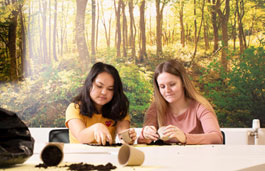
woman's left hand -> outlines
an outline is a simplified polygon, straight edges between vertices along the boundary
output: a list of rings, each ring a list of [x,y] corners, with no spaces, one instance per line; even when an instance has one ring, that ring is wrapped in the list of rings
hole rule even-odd
[[[137,135],[135,129],[133,128],[129,128],[129,135],[132,140],[132,141],[128,143],[130,144],[134,144],[135,140],[137,139]]]
[[[130,145],[134,144],[135,141],[137,137],[137,135],[134,128],[128,128],[130,129],[126,129],[122,131],[120,131],[122,132],[118,134],[121,142],[124,143],[130,144]]]
[[[163,133],[165,135],[163,136],[168,136],[169,138],[170,139],[175,138],[178,142],[182,143],[186,143],[186,136],[184,132],[180,129],[177,127],[173,125],[170,125],[166,126],[166,127]]]

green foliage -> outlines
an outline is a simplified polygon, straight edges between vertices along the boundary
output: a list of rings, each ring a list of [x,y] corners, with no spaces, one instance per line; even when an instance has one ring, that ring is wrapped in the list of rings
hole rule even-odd
[[[142,127],[143,120],[144,114],[150,103],[150,102],[152,95],[152,90],[151,77],[152,73],[147,71],[144,67],[138,66],[134,64],[123,64],[121,63],[116,65],[116,66],[119,71],[123,84],[125,93],[128,98],[130,103],[130,107],[129,112],[131,116],[131,118],[132,126],[137,127]]]
[[[0,0],[0,76],[0,80],[10,81],[10,58],[8,52],[8,28],[15,11],[19,10],[20,5],[25,4],[22,9],[23,14],[24,28],[31,39],[26,39],[26,57],[23,62],[28,64],[32,73],[23,82],[19,81],[15,84],[11,83],[0,84],[0,106],[18,113],[28,126],[35,127],[41,127],[64,126],[65,111],[72,98],[76,96],[88,73],[82,72],[80,67],[83,61],[79,61],[75,38],[75,24],[76,10],[75,1],[58,1],[58,9],[66,9],[57,11],[56,47],[48,48],[49,52],[55,51],[63,53],[58,53],[58,62],[51,60],[51,66],[43,65],[43,35],[44,23],[42,10],[39,6],[39,1],[29,1],[19,0],[15,3],[8,4],[12,1]],[[152,90],[151,75],[159,63],[168,59],[176,58],[187,63],[188,67],[194,48],[194,19],[196,18],[198,27],[201,20],[201,13],[202,1],[198,1],[196,6],[197,14],[193,15],[194,8],[193,1],[184,0],[184,18],[186,43],[184,48],[180,43],[179,15],[179,0],[173,0],[164,9],[165,14],[163,20],[163,52],[160,56],[156,55],[156,29],[155,15],[148,16],[155,6],[154,1],[149,0],[146,6],[146,42],[147,56],[141,64],[132,64],[138,61],[141,44],[140,32],[137,26],[135,31],[136,45],[136,57],[130,54],[131,46],[128,40],[126,57],[117,57],[115,25],[114,19],[116,15],[110,15],[105,18],[111,24],[108,32],[111,42],[110,47],[106,48],[105,31],[99,28],[96,60],[115,65],[120,72],[126,93],[130,102],[130,112],[133,126],[142,127],[143,115],[148,107],[152,98]],[[212,101],[217,111],[221,126],[242,127],[250,126],[251,118],[257,118],[261,119],[264,112],[264,48],[249,48],[241,58],[234,59],[235,55],[231,55],[231,73],[224,72],[217,61],[212,62],[205,70],[205,74],[200,77],[200,82],[205,93]],[[242,20],[247,41],[247,45],[257,45],[264,37],[264,13],[264,5],[257,0],[244,1],[245,14]],[[199,66],[208,62],[209,56],[218,56],[218,53],[212,55],[212,48],[206,51],[203,45],[203,30],[201,32],[195,63]],[[213,29],[211,23],[211,9],[212,3],[207,3],[204,11],[205,29],[209,41],[213,41]],[[23,52],[20,46],[22,42],[22,27],[19,14],[17,21],[17,50],[18,66],[22,65],[21,57]],[[91,33],[88,28],[91,23],[91,13],[87,11],[85,17],[86,34],[89,50],[91,46],[89,39]],[[46,19],[46,38],[55,31],[47,27],[54,28],[54,14],[50,20]],[[104,14],[113,14],[112,4],[104,3]],[[228,26],[229,30],[228,34],[232,35],[232,26],[236,15],[230,15]],[[194,74],[193,79],[197,82],[198,72],[193,68],[188,68]],[[231,14],[234,14],[235,4],[230,2]],[[51,2],[50,12],[55,13],[54,2]],[[139,17],[135,15],[135,23],[139,23]],[[29,47],[34,51],[29,57]],[[68,7],[73,7],[70,11]],[[260,43],[264,47],[264,42]]]
[[[4,84],[0,84],[0,106],[2,107],[18,113],[21,118],[28,126],[33,127],[55,127],[64,126],[65,115],[65,111],[71,100],[77,94],[78,90],[83,84],[84,78],[78,71],[78,69],[65,70],[61,70],[60,66],[52,67],[43,67],[42,72],[34,77],[28,78],[24,81],[17,84],[8,83]],[[67,61],[69,62],[73,60]]]
[[[233,65],[230,72],[224,72],[219,62],[215,61],[208,65],[206,69],[204,69],[204,75],[200,78],[200,82],[206,83],[204,87],[205,96],[212,100],[216,110],[220,123],[222,127],[251,127],[252,118],[253,119],[257,118],[264,122],[265,118],[265,93],[265,71],[264,62],[265,60],[264,47],[260,47],[256,48],[252,47],[245,50],[244,54],[237,58],[230,61]],[[265,125],[263,122],[262,126]]]
[[[70,60],[65,59],[64,61],[52,67],[50,66],[43,66],[38,74],[18,84],[14,84],[10,83],[0,84],[0,106],[2,107],[18,113],[19,117],[30,127],[63,127],[65,119],[65,111],[74,96],[75,96],[79,93],[79,89],[82,85],[88,73],[81,73],[78,69],[77,61]],[[125,93],[129,99],[130,105],[129,113],[130,113],[132,121],[132,125],[136,127],[141,127],[143,122],[143,118],[145,111],[149,106],[152,95],[152,89],[151,78],[152,72],[148,72],[145,68],[138,65],[126,63],[120,63],[116,64],[112,63],[119,71],[123,84]],[[100,60],[109,60],[104,57]]]

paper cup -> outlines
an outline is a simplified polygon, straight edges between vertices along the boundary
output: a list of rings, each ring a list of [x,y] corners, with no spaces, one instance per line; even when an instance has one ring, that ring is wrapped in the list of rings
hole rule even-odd
[[[129,144],[132,140],[129,134],[129,129],[128,129],[124,130],[124,131],[120,133],[120,135],[124,142],[128,143]]]
[[[126,166],[141,166],[144,161],[144,153],[140,150],[132,146],[126,145],[128,144],[123,144],[120,149],[118,155],[118,160],[121,165]]]
[[[166,127],[164,126],[163,126],[158,129],[159,139],[164,140],[162,141],[166,141],[170,139],[169,138],[168,136],[164,136],[164,131]]]
[[[64,145],[64,143],[48,143],[42,150],[40,155],[42,162],[48,166],[57,166],[63,159],[64,155],[63,151]]]

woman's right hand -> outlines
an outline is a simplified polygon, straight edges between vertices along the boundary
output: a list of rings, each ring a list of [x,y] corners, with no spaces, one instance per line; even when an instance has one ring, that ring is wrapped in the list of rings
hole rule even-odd
[[[145,139],[149,139],[150,140],[155,141],[159,139],[159,135],[157,134],[157,130],[155,126],[145,126],[143,129],[143,136]]]
[[[97,123],[92,126],[92,127],[94,135],[94,138],[98,145],[99,144],[105,145],[107,141],[108,142],[110,143],[108,144],[112,144],[112,137],[109,131],[105,125],[101,123]]]

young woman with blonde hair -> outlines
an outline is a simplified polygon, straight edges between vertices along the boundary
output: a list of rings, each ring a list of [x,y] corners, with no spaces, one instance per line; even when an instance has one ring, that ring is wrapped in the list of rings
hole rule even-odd
[[[155,70],[154,77],[154,101],[146,112],[144,124],[141,134],[138,139],[138,143],[150,143],[162,138],[158,133],[159,128],[163,127],[163,136],[166,137],[166,141],[173,143],[196,144],[221,144],[223,139],[216,115],[212,106],[208,101],[208,100],[199,94],[194,87],[185,70],[181,63],[176,60],[169,60],[158,65]]]

